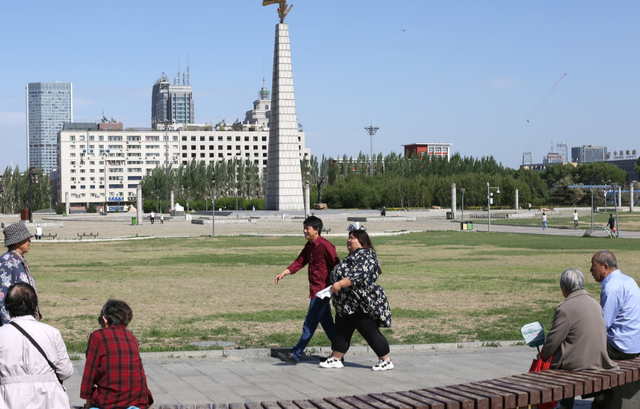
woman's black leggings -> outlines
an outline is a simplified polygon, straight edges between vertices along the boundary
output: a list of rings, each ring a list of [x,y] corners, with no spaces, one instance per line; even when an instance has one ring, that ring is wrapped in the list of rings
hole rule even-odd
[[[352,336],[356,328],[379,358],[389,354],[390,350],[388,340],[379,332],[379,327],[375,320],[371,318],[369,314],[361,312],[356,313],[342,317],[337,315],[335,320],[336,328],[336,335],[332,345],[332,350],[342,353],[346,353],[350,346]]]

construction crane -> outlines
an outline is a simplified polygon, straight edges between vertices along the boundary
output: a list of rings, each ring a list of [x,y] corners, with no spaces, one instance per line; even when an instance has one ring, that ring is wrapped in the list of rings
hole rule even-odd
[[[536,106],[526,119],[527,122],[530,122],[530,120],[537,112],[547,99],[555,90],[567,74],[568,73],[564,73],[560,78],[554,85],[547,93],[544,97]]]

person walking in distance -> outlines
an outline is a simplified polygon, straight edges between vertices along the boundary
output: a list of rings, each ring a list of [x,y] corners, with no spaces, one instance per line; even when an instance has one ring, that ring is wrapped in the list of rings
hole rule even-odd
[[[574,210],[573,218],[574,224],[574,229],[577,229],[579,221],[577,211],[578,210]]]
[[[277,353],[281,359],[295,365],[299,362],[304,350],[310,341],[318,325],[321,324],[329,340],[333,342],[336,333],[336,329],[331,312],[330,298],[317,298],[316,293],[330,286],[329,274],[339,262],[338,256],[334,245],[320,235],[323,227],[322,220],[315,216],[309,216],[303,223],[303,231],[307,243],[296,260],[286,269],[277,275],[274,280],[277,285],[285,276],[294,274],[308,264],[309,297],[310,301],[307,315],[304,321],[302,335],[297,344],[287,353]]]
[[[542,217],[542,228],[543,230],[547,228],[547,217],[545,212],[543,212]]]

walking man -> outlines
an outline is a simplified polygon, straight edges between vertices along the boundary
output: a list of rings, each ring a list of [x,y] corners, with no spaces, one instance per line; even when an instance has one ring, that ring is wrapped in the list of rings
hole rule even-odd
[[[151,224],[154,224],[155,217],[155,213],[152,211],[150,214],[150,220]]]
[[[612,214],[610,214],[610,217],[608,221],[608,225],[611,230],[615,232],[615,220]]]
[[[304,322],[301,338],[289,353],[277,353],[280,358],[292,364],[297,364],[311,339],[319,323],[320,323],[330,341],[334,340],[336,329],[331,312],[330,298],[319,299],[315,294],[330,285],[329,274],[339,262],[338,256],[334,245],[320,236],[323,225],[321,219],[315,216],[309,216],[303,223],[303,230],[307,243],[296,260],[290,266],[275,277],[276,284],[287,275],[294,274],[308,264],[309,296],[310,300],[308,312]]]
[[[579,220],[578,221],[578,217],[577,210],[574,210],[573,218],[574,222],[574,229],[577,229]]]

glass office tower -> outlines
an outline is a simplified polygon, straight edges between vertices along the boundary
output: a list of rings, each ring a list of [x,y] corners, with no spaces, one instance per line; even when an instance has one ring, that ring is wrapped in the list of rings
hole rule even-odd
[[[27,140],[27,160],[29,167],[42,168],[47,174],[57,168],[57,132],[62,130],[64,122],[73,122],[72,83],[55,82],[49,83],[40,82],[26,84]]]

